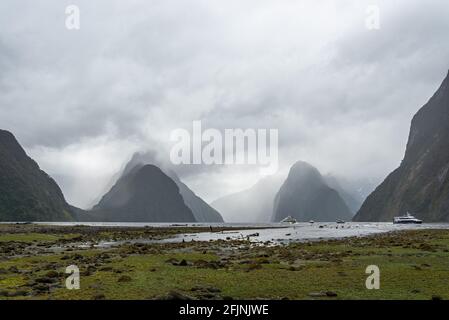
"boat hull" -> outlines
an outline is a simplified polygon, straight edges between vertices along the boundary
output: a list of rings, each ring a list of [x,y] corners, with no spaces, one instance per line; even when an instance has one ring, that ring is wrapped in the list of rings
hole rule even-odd
[[[395,221],[392,223],[397,224],[422,224],[422,221]]]

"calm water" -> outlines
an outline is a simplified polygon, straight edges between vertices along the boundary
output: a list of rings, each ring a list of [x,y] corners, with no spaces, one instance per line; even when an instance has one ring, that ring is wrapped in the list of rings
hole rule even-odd
[[[213,232],[209,232],[179,235],[173,238],[162,240],[163,242],[196,241],[227,240],[248,239],[253,242],[265,242],[269,241],[279,243],[285,243],[299,241],[350,237],[357,236],[365,236],[373,234],[382,233],[398,230],[417,229],[449,229],[449,224],[434,224],[412,225],[394,225],[391,223],[354,223],[350,222],[345,224],[327,223],[317,223],[313,224],[307,223],[300,223],[282,228],[230,231],[226,231],[217,233]],[[279,227],[280,223],[275,226]]]
[[[88,223],[78,223],[64,222],[62,223],[37,223],[40,224],[66,226],[82,225],[91,226],[98,226],[141,227],[171,227],[175,226],[182,227],[203,226],[210,227],[208,226],[216,227],[220,226],[241,228],[248,227],[252,227],[257,229],[245,230],[238,230],[218,232],[210,232],[190,233],[180,234],[168,239],[160,240],[147,240],[143,239],[135,240],[137,242],[154,242],[173,243],[185,241],[199,241],[230,240],[247,239],[253,242],[259,242],[261,243],[269,241],[277,243],[285,243],[299,241],[350,237],[357,236],[362,236],[399,230],[422,229],[449,229],[449,223],[424,224],[418,225],[395,225],[391,223],[364,223],[348,222],[344,224],[330,223],[298,223],[293,225],[276,223],[266,224],[243,224],[221,223],[206,224],[202,223],[183,224],[167,223],[100,223],[96,222]],[[98,246],[105,246],[114,245],[116,242],[101,242]]]

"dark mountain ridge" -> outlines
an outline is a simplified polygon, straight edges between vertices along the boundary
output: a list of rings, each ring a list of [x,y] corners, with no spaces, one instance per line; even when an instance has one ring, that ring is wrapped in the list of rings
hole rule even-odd
[[[391,221],[393,217],[404,214],[408,211],[426,222],[449,222],[449,85],[449,73],[440,87],[427,103],[417,112],[412,121],[405,155],[399,167],[388,176],[365,201],[353,221]]]
[[[90,212],[95,219],[101,221],[132,222],[196,222],[192,212],[185,204],[177,186],[175,182],[157,167],[153,165],[136,166],[136,167],[121,177],[111,189]]]
[[[52,178],[39,168],[38,164],[27,155],[12,133],[4,130],[0,130],[0,221],[75,221],[78,215],[72,211],[72,207],[68,205],[61,190],[57,184]]]
[[[126,165],[123,171],[122,175],[126,175],[130,171],[137,167],[141,167],[147,164],[151,164],[158,167],[177,184],[180,193],[185,203],[191,210],[197,222],[212,222],[219,223],[224,221],[220,213],[198,196],[184,183],[181,180],[174,170],[170,166],[166,165],[157,159],[156,153],[148,153],[135,153],[131,159]]]

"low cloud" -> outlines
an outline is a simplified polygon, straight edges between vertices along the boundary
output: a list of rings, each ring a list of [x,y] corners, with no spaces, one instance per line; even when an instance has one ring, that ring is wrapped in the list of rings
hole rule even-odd
[[[400,163],[405,147],[411,117],[435,91],[449,69],[449,44],[447,40],[449,6],[445,0],[420,1],[416,0],[379,1],[274,1],[270,0],[226,1],[189,0],[185,1],[57,1],[23,1],[5,0],[0,3],[0,127],[12,131],[28,151],[60,184],[68,200],[76,205],[87,207],[98,197],[134,152],[153,150],[168,156],[170,131],[177,128],[190,128],[193,120],[202,120],[205,126],[222,130],[226,128],[279,128],[279,138],[281,170],[287,170],[292,163],[300,159],[311,162],[324,173],[333,172],[352,178],[382,178]],[[181,176],[198,194],[208,200],[249,187],[260,178],[257,168],[231,167],[184,166],[178,168]],[[65,7],[70,4],[78,5],[81,12],[81,30],[72,32],[65,28]],[[380,10],[381,30],[369,31],[364,26],[367,4],[377,4]]]

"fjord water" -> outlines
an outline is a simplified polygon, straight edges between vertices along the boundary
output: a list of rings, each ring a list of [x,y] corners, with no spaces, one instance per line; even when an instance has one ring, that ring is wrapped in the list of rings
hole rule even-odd
[[[142,239],[134,240],[137,242],[152,242],[175,243],[185,241],[243,240],[248,240],[252,242],[259,243],[271,242],[272,243],[287,243],[291,242],[312,240],[316,241],[330,239],[334,239],[350,237],[357,237],[388,232],[404,230],[441,229],[449,229],[449,223],[433,223],[417,225],[400,225],[387,222],[373,222],[369,223],[357,222],[348,222],[343,224],[331,223],[307,223],[285,224],[278,223],[262,224],[203,223],[190,223],[186,224],[164,223],[154,223],[88,222],[84,223],[76,222],[37,222],[37,224],[64,226],[70,227],[77,225],[91,226],[120,227],[155,227],[159,228],[170,227],[177,227],[181,228],[192,227],[212,227],[212,232],[204,232],[180,234],[173,237],[161,240]],[[236,230],[215,232],[213,231],[214,227],[232,227]],[[113,243],[102,243],[102,245],[112,245]]]

